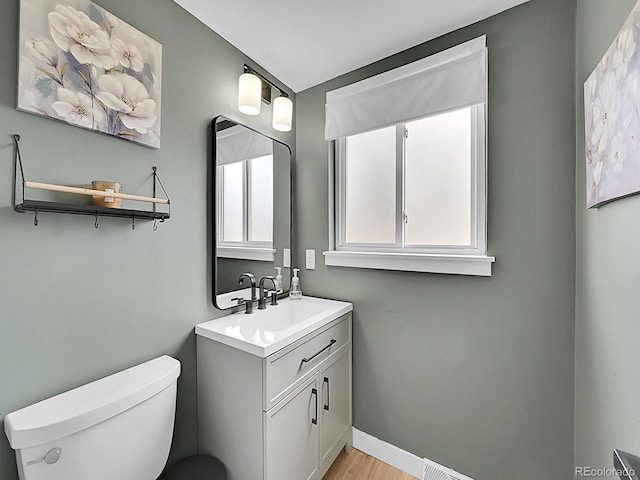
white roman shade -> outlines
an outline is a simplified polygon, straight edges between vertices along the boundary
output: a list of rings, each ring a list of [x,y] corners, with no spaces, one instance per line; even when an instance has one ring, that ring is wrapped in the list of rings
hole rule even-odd
[[[482,36],[475,39],[412,63],[347,86],[328,92],[326,96],[326,114],[325,135],[326,141],[365,132],[432,115],[485,102],[487,97],[487,59],[486,36]]]
[[[247,160],[273,154],[273,140],[258,133],[239,125],[217,132],[216,141],[216,163],[218,166]]]

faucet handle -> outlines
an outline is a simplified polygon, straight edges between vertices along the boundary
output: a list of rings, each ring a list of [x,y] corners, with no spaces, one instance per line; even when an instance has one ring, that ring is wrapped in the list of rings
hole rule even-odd
[[[253,312],[253,301],[251,300],[245,300],[245,314],[252,314]]]
[[[278,295],[278,291],[276,290],[274,290],[270,292],[271,297],[271,301],[270,305],[274,306],[278,305],[277,299]]]
[[[237,301],[237,305],[239,306],[245,303],[246,300],[244,298],[240,297],[235,297],[230,299],[232,300],[230,301]]]
[[[237,301],[237,306],[245,305],[245,314],[252,314],[253,312],[253,301],[251,300],[245,299],[241,297],[237,297],[230,299],[233,301]]]

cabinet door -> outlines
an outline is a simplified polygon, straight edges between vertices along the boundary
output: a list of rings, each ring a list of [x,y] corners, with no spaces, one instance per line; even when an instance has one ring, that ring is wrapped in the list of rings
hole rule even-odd
[[[265,439],[266,461],[265,470],[266,480],[309,480],[315,473],[317,468],[318,442],[318,422],[321,408],[318,388],[317,377],[313,377],[293,392],[281,402],[265,413]]]
[[[321,455],[320,464],[324,463],[328,455],[345,433],[351,424],[351,350],[347,349],[344,353],[326,368],[320,371],[319,380],[321,384],[320,395],[320,411],[321,421],[320,425],[321,435]]]

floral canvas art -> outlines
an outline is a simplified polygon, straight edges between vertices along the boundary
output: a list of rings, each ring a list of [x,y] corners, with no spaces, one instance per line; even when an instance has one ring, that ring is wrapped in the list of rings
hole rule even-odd
[[[159,149],[160,141],[162,59],[162,45],[88,0],[21,0],[18,109],[58,119],[73,125],[97,131]]]
[[[640,1],[634,8],[616,38],[584,85],[585,111],[587,207],[591,208],[640,191],[640,51],[638,43],[640,32]]]

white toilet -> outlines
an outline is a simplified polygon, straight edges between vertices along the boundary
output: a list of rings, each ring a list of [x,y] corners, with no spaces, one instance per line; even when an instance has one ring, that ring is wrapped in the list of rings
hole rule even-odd
[[[5,431],[11,446],[16,452],[19,480],[156,480],[165,466],[171,445],[175,414],[177,379],[180,374],[180,362],[168,356],[163,356],[11,413],[5,417]]]

